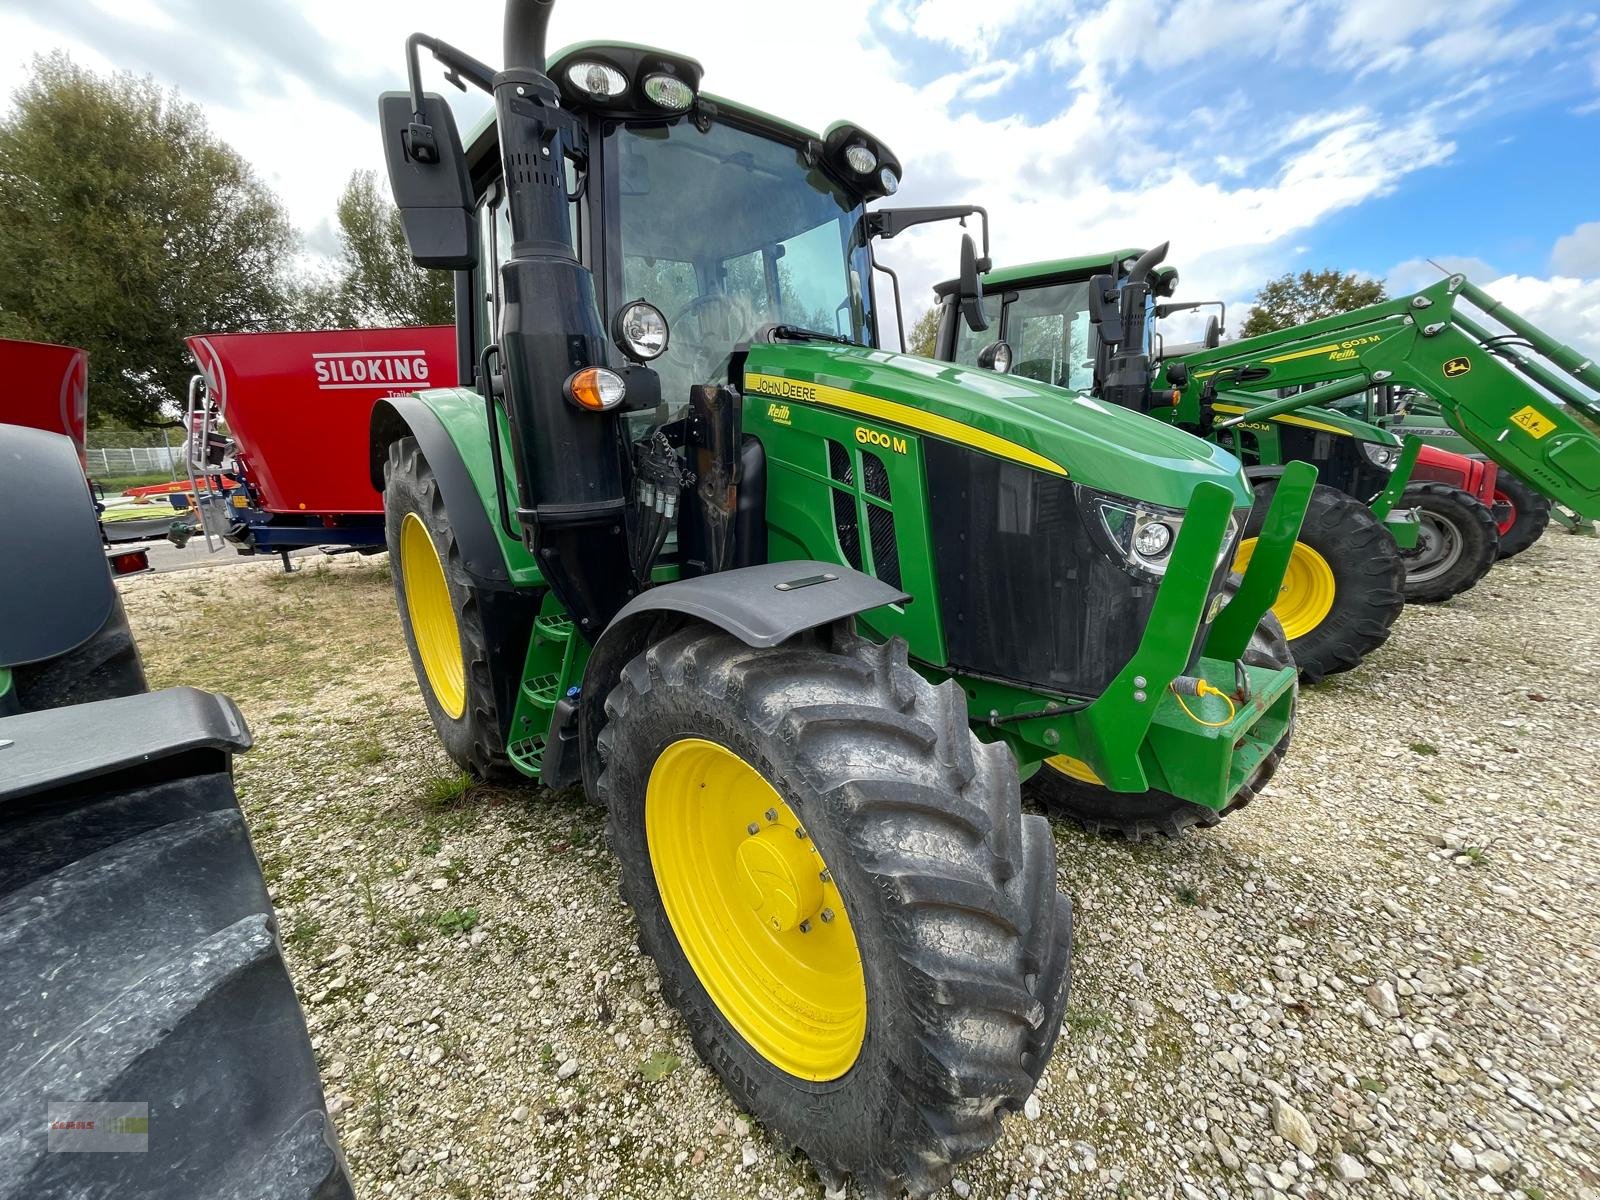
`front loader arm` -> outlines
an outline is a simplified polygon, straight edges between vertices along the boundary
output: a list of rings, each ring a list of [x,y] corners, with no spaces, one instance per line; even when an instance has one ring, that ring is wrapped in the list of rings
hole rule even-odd
[[[1184,357],[1189,379],[1179,398],[1180,419],[1198,420],[1207,379],[1224,372],[1228,391],[1261,393],[1309,385],[1313,390],[1263,404],[1220,424],[1259,420],[1383,384],[1411,387],[1436,400],[1447,423],[1488,457],[1586,518],[1600,514],[1600,369],[1456,275],[1415,294],[1287,330],[1231,343]],[[1513,333],[1497,334],[1473,316],[1456,309],[1463,300],[1503,323]]]

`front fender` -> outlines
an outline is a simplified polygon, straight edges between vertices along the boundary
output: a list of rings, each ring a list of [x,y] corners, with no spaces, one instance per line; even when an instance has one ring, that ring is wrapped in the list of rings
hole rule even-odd
[[[834,563],[796,560],[739,568],[660,585],[642,593],[627,604],[601,634],[586,665],[578,714],[582,780],[591,797],[599,771],[596,740],[604,719],[604,701],[627,662],[662,636],[693,621],[719,627],[752,647],[773,647],[800,633],[825,626],[891,603],[909,603],[911,596],[871,576]],[[544,780],[550,787],[572,782]]]

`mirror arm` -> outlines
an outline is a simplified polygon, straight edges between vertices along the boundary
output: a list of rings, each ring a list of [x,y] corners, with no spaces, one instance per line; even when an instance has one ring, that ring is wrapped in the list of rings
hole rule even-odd
[[[463,91],[468,81],[492,96],[495,72],[482,62],[446,43],[425,34],[413,33],[406,41],[408,82],[413,112],[413,121],[406,134],[406,150],[418,162],[437,162],[438,156],[432,128],[425,119],[421,74],[420,51],[425,48],[444,67],[447,80]]]
[[[904,323],[900,284],[898,274],[891,268],[877,261],[875,255],[871,259],[873,269],[887,275],[891,280],[895,303],[900,352],[907,353],[908,349]]]

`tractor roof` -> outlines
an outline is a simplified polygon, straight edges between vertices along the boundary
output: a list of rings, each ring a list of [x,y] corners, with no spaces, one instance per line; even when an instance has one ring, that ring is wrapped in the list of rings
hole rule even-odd
[[[1095,274],[1111,271],[1116,264],[1135,259],[1144,252],[1142,248],[1127,248],[1071,258],[1046,260],[994,269],[983,275],[982,280],[985,289],[995,289],[1016,284],[1039,285],[1086,278]],[[951,279],[935,285],[935,294],[943,296],[956,291],[959,281]]]

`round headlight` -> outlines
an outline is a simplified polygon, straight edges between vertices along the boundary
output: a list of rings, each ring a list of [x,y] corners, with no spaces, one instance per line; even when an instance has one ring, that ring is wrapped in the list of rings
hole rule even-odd
[[[694,93],[690,86],[675,76],[664,74],[653,74],[646,77],[642,84],[642,90],[647,98],[659,107],[673,111],[682,111],[688,109],[694,102]]]
[[[613,99],[626,92],[628,85],[626,77],[615,68],[603,63],[592,61],[580,61],[569,66],[566,73],[569,83],[592,98],[601,99]]]
[[[667,349],[669,342],[668,322],[660,310],[645,300],[639,299],[627,304],[620,309],[613,323],[613,339],[631,359],[637,362],[647,362],[660,356]]]
[[[618,406],[624,398],[626,390],[625,381],[613,371],[602,367],[586,367],[574,372],[566,381],[565,389],[568,400],[575,406],[586,411],[607,411]]]
[[[900,180],[892,168],[885,166],[880,172],[880,183],[886,195],[893,195],[897,192]]]
[[[1008,344],[1003,343],[997,348],[993,358],[993,370],[1002,374],[1006,374],[1010,372],[1012,365],[1012,351]]]
[[[1133,542],[1135,551],[1144,558],[1158,558],[1165,554],[1172,544],[1173,536],[1171,528],[1161,521],[1150,521],[1141,525],[1135,532]]]
[[[870,175],[876,170],[878,163],[877,156],[868,146],[858,143],[849,146],[845,151],[845,159],[852,170],[861,175],[866,176]]]

